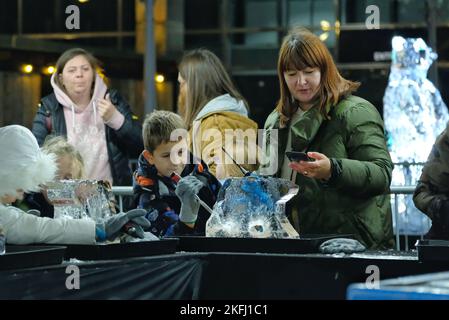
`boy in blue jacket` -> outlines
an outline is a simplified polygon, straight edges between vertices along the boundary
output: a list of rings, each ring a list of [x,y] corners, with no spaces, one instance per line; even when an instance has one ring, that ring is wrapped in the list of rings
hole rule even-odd
[[[160,237],[174,235],[205,235],[205,225],[210,215],[205,209],[200,206],[197,196],[206,203],[209,207],[213,207],[220,187],[218,180],[209,172],[206,164],[198,159],[194,158],[192,154],[182,147],[185,139],[175,135],[176,131],[186,133],[185,124],[181,117],[173,112],[161,111],[155,111],[146,117],[143,126],[143,137],[145,150],[140,155],[138,161],[138,168],[134,174],[133,189],[138,208],[147,210],[146,218],[151,222],[151,232]]]

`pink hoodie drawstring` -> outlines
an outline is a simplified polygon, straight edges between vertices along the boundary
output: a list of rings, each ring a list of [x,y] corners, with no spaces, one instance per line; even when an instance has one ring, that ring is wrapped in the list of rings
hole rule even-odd
[[[97,125],[97,110],[96,103],[96,99],[93,99],[92,104],[93,102],[93,109],[94,117],[95,125]]]
[[[71,104],[72,118],[72,128],[75,128],[75,111],[74,106],[75,105]]]

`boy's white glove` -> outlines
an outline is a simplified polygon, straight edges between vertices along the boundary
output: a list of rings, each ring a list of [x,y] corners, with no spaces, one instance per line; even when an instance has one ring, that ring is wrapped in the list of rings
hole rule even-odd
[[[192,175],[190,175],[183,178],[179,181],[175,191],[176,195],[180,198],[181,203],[181,207],[179,217],[181,221],[187,224],[192,224],[196,222],[200,205],[200,204],[196,197],[199,192],[204,185],[205,184],[196,177]]]

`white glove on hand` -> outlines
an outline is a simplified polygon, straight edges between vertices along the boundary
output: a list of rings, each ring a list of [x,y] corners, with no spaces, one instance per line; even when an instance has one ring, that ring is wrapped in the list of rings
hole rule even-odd
[[[104,235],[106,239],[111,241],[124,232],[123,228],[127,223],[132,222],[135,229],[135,233],[137,237],[142,238],[144,237],[144,231],[142,230],[148,229],[151,225],[149,221],[145,218],[146,210],[142,209],[134,209],[127,212],[122,212],[114,215],[104,222]]]
[[[175,191],[176,195],[180,198],[181,204],[180,214],[179,217],[181,221],[187,224],[192,224],[196,222],[200,205],[199,201],[197,200],[196,196],[201,189],[205,184],[192,174],[181,179],[178,183],[177,187]]]

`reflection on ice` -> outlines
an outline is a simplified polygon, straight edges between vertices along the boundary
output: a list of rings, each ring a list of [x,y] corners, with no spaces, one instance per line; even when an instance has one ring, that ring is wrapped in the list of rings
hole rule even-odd
[[[62,180],[47,184],[47,197],[54,206],[54,218],[73,219],[91,218],[98,223],[102,222],[115,212],[114,203],[114,197],[108,184],[102,181],[84,180]]]
[[[284,210],[284,202],[289,199],[285,200],[281,198],[291,193],[293,195],[297,193],[298,188],[291,182],[287,180],[253,175],[241,178],[231,178],[225,181],[219,193],[217,201],[214,207],[214,213],[207,222],[206,229],[206,236],[213,237],[237,237],[260,238],[299,238],[298,233],[293,229],[286,216]]]

